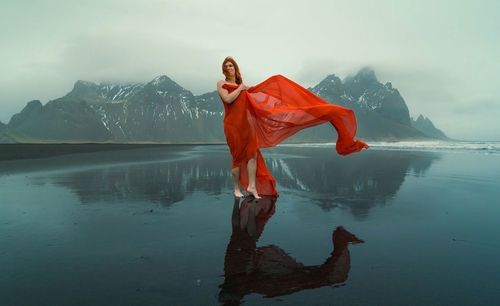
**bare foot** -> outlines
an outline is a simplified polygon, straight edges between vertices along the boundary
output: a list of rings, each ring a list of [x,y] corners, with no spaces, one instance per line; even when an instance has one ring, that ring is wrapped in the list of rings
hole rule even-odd
[[[240,198],[244,196],[241,192],[242,191],[238,190],[234,192],[234,196],[237,198]]]
[[[252,188],[250,187],[247,188],[248,193],[249,193],[255,197],[255,199],[261,199],[261,197],[259,196],[255,187]]]

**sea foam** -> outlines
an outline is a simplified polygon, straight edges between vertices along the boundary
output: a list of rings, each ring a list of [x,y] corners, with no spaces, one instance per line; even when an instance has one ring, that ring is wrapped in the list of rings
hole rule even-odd
[[[492,141],[441,141],[438,140],[434,141],[376,141],[372,142],[368,141],[367,142],[371,149],[378,150],[393,150],[412,151],[455,152],[474,152],[492,154],[500,154],[500,142]],[[314,143],[292,144],[280,144],[280,146],[297,147],[334,147],[335,143]]]

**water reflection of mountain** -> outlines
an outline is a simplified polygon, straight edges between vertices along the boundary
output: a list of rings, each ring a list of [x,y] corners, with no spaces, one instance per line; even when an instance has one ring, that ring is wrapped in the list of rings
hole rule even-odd
[[[163,206],[168,206],[176,202],[182,201],[187,193],[199,190],[214,194],[219,194],[224,191],[231,191],[232,185],[230,178],[230,154],[223,151],[208,151],[192,155],[191,158],[173,159],[148,163],[103,167],[86,171],[72,172],[62,176],[57,176],[53,179],[58,185],[62,185],[74,191],[83,203],[102,201],[143,200],[148,200],[155,203],[159,203]]]
[[[316,203],[326,210],[337,207],[341,205],[349,207],[355,215],[364,215],[375,203],[383,203],[395,195],[403,183],[407,174],[422,175],[431,165],[433,161],[439,158],[438,154],[423,152],[391,151],[381,151],[373,150],[351,155],[346,157],[337,155],[332,149],[318,148],[287,148],[288,153],[306,156],[310,158],[297,158],[288,160],[281,158],[266,158],[267,164],[269,169],[280,185],[293,190],[305,190],[311,198]]]
[[[354,214],[362,214],[377,203],[383,203],[398,191],[407,174],[423,175],[438,156],[433,153],[389,151],[369,151],[345,157],[337,155],[333,149],[279,147],[263,151],[268,168],[277,181],[279,192],[299,191],[326,210],[342,205],[348,205]],[[82,202],[134,200],[147,200],[167,206],[184,199],[186,193],[200,191],[216,194],[232,191],[230,168],[231,160],[226,148],[219,147],[198,151],[189,158],[166,160],[148,163],[102,167],[85,171],[73,172],[53,177],[57,184],[65,186],[78,194]]]

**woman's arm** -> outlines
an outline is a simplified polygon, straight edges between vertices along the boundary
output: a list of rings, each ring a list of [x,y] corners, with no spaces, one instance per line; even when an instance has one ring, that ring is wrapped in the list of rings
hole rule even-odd
[[[247,89],[249,87],[244,84],[242,84],[236,89],[231,93],[227,92],[229,91],[225,89],[221,86],[225,83],[222,80],[217,83],[217,88],[218,92],[222,99],[225,103],[230,104],[238,97],[241,92],[242,91]]]

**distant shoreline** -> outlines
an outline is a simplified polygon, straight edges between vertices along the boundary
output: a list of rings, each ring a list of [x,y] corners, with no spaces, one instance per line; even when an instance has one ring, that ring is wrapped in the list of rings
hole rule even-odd
[[[159,147],[163,146],[167,147],[186,146],[211,146],[228,145],[224,142],[174,143],[140,142],[121,143],[101,142],[67,142],[51,143],[18,143],[0,144],[0,161],[5,160],[33,159],[53,157],[61,155],[110,151],[127,150],[145,148]],[[438,142],[438,146],[444,146],[450,149],[455,149],[456,145],[462,143],[466,144],[473,143],[484,143],[484,141],[446,140],[428,139],[380,140],[370,140],[362,139],[372,145],[372,149],[385,149],[389,148],[400,149],[405,148],[409,143],[408,149],[418,149],[413,145],[418,144]],[[312,141],[310,142],[284,142],[279,145],[288,146],[312,146],[335,145],[335,141]],[[494,145],[494,152],[498,150],[498,142],[492,141],[485,141]]]
[[[25,159],[44,158],[69,154],[86,153],[106,151],[124,150],[153,147],[166,146],[204,145],[220,145],[226,143],[152,143],[95,143],[88,142],[84,143],[26,143],[0,144],[0,160],[10,160]]]

